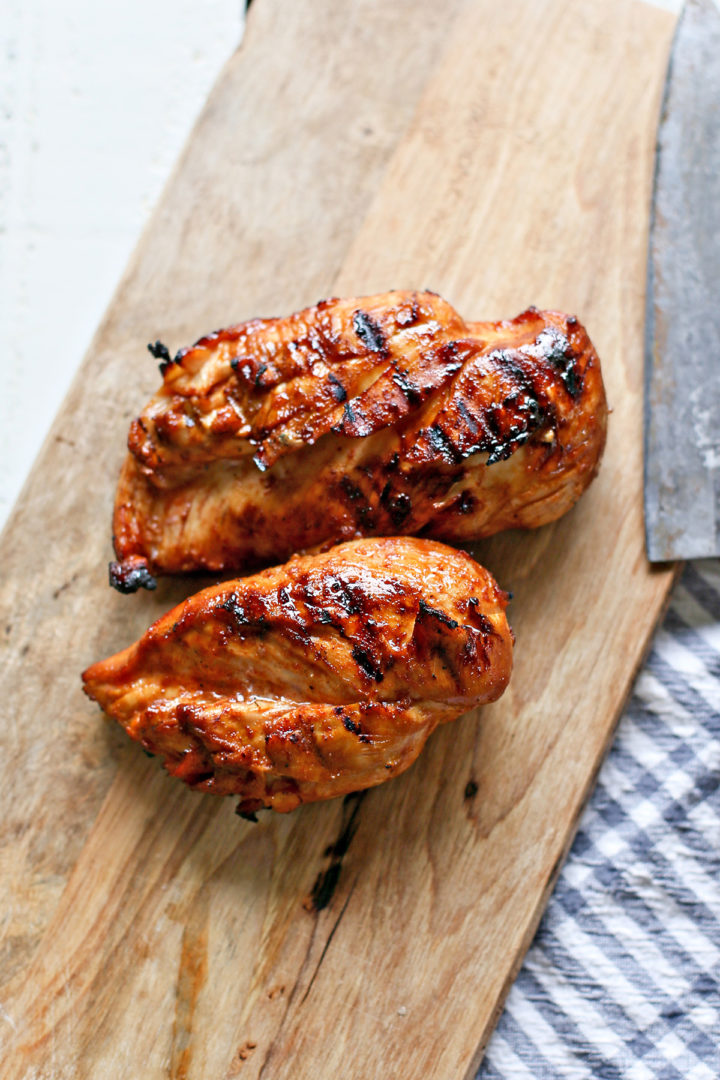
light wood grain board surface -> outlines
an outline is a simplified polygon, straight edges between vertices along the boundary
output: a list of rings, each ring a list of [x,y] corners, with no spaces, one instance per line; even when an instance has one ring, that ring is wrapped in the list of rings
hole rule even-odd
[[[426,0],[254,0],[243,45],[224,70],[103,321],[0,542],[2,765],[2,1076],[21,1078],[159,1078],[472,1077],[508,987],[525,953],[672,581],[672,568],[649,569],[642,541],[642,328],[647,230],[655,125],[673,18],[635,0],[452,0],[442,5]],[[434,287],[471,320],[511,317],[531,303],[576,312],[585,323],[602,358],[612,413],[602,473],[578,506],[560,522],[531,534],[510,533],[479,544],[474,552],[515,595],[509,612],[517,637],[515,673],[502,702],[438,731],[408,774],[367,794],[242,823],[231,801],[193,794],[168,777],[101,717],[80,691],[80,670],[134,640],[157,615],[198,586],[198,580],[164,581],[154,595],[120,596],[107,588],[111,506],[129,421],[159,381],[145,342],[159,337],[175,348],[218,326],[256,315],[284,314],[331,294],[360,294],[393,288]]]

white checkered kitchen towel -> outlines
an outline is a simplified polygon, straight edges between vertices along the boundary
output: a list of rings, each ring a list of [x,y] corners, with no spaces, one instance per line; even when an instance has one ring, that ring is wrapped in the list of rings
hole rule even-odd
[[[710,560],[688,564],[673,594],[672,601],[632,695],[558,884],[490,1044],[476,1080],[720,1080],[720,562]]]

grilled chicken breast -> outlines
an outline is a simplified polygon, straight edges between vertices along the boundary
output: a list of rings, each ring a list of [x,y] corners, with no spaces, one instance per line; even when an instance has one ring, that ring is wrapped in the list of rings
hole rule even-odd
[[[287,318],[256,320],[207,336],[172,359],[160,342],[150,348],[161,360],[164,384],[130,428],[128,456],[120,478],[114,514],[114,540],[118,562],[111,564],[111,582],[123,591],[154,586],[154,573],[245,568],[285,559],[293,552],[362,535],[420,534],[462,543],[511,527],[535,527],[559,517],[572,506],[593,477],[604,445],[607,409],[598,358],[585,331],[575,318],[532,308],[511,321],[466,324],[447,302],[432,293],[393,292],[363,299],[329,300]]]
[[[301,803],[325,799],[378,784],[404,771],[416,758],[433,729],[473,707],[495,700],[505,689],[512,665],[512,636],[505,617],[506,597],[489,574],[466,554],[429,540],[410,538],[353,540],[322,554],[294,557],[287,564],[199,592],[158,621],[131,648],[89,668],[83,675],[86,692],[148,750],[161,755],[169,772],[200,791],[240,795],[239,811],[247,815],[264,806],[287,812]]]

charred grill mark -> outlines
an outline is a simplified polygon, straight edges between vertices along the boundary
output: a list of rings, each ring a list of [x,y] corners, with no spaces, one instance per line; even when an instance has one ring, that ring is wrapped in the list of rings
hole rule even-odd
[[[501,353],[503,369],[511,374],[517,384],[518,389],[506,397],[502,405],[507,408],[516,408],[519,413],[524,414],[529,427],[535,428],[543,422],[547,409],[547,401],[544,409],[540,403],[534,383],[529,373],[517,360],[513,353],[508,350]]]
[[[331,578],[329,585],[329,590],[340,607],[348,614],[359,614],[361,609],[346,584],[338,578]]]
[[[407,372],[397,368],[394,368],[392,376],[392,380],[411,405],[416,405],[421,402],[423,396],[419,389],[409,378]]]
[[[512,430],[504,434],[499,423],[497,408],[491,407],[486,411],[486,423],[490,433],[490,438],[486,440],[482,448],[488,451],[488,458],[486,463],[488,466],[510,457],[515,447],[512,440]]]
[[[478,433],[478,425],[474,417],[470,413],[466,406],[465,401],[461,398],[457,398],[457,404],[458,412],[459,412],[466,424],[472,436],[476,437]]]
[[[480,603],[477,597],[471,597],[468,601],[468,606],[473,609],[473,617],[478,625],[482,633],[489,635],[495,632],[492,622],[484,614],[478,610]]]
[[[262,377],[266,371],[268,366],[265,362],[259,366],[254,379],[254,384],[256,388],[261,388],[263,384],[262,383]]]
[[[343,412],[343,424],[353,425],[357,418],[350,402],[346,401]]]
[[[221,604],[221,608],[229,613],[237,626],[245,628],[250,626],[250,621],[244,609],[234,594]]]
[[[344,728],[350,733],[358,735],[361,731],[360,726],[353,721],[351,717],[344,713],[343,712],[342,719]]]
[[[267,633],[270,628],[270,623],[264,611],[258,612],[249,612],[240,602],[236,594],[231,594],[219,607],[230,615],[233,629],[241,633],[249,632],[261,635]]]
[[[567,337],[553,327],[548,327],[539,334],[537,341],[538,352],[551,364],[557,369],[568,392],[572,398],[577,398],[582,388],[582,378],[577,368],[576,355]]]
[[[358,666],[362,670],[372,679],[378,683],[383,681],[384,677],[383,673],[367,652],[358,645],[354,645],[352,651],[352,655]]]
[[[444,430],[438,424],[434,424],[430,427],[425,429],[427,437],[432,449],[441,456],[444,460],[450,464],[458,464],[462,458],[457,449]]]
[[[420,614],[424,617],[430,617],[434,618],[451,629],[455,629],[460,625],[458,621],[452,618],[444,612],[429,605],[421,598],[419,602],[419,608]]]
[[[479,419],[484,427],[484,434],[468,446],[464,446],[462,451],[464,458],[479,451],[488,453],[487,466],[506,459],[521,445],[547,420],[550,410],[548,402],[539,400],[533,381],[529,373],[511,350],[497,350],[488,356],[488,361],[506,376],[510,376],[516,385],[515,389],[506,394],[501,404],[485,407],[481,418],[472,417],[461,398],[457,400],[456,406],[474,436],[471,424],[477,433]]]
[[[347,392],[341,381],[331,372],[328,373],[328,378],[331,384],[331,390],[337,402],[344,402],[347,398]]]
[[[375,524],[373,513],[373,508],[362,489],[351,481],[347,476],[341,478],[339,486],[351,504],[352,511],[358,524],[365,529],[374,528]]]
[[[353,314],[353,327],[357,335],[369,351],[383,355],[387,355],[387,345],[382,329],[378,323],[374,321],[370,315],[360,309]]]
[[[325,608],[321,608],[314,612],[316,622],[322,625],[335,625],[335,621],[331,613]]]

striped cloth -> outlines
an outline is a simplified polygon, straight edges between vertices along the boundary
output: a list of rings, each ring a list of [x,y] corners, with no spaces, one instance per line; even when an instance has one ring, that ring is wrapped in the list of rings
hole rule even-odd
[[[688,564],[639,678],[564,869],[478,1073],[479,1080],[719,1080],[720,1071],[720,562],[710,560]]]

